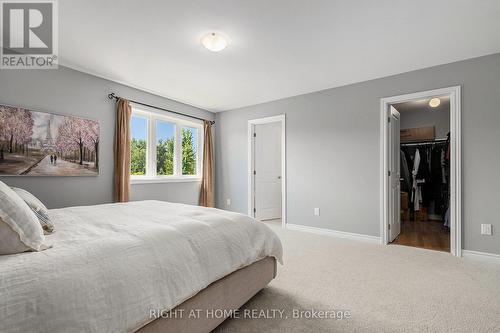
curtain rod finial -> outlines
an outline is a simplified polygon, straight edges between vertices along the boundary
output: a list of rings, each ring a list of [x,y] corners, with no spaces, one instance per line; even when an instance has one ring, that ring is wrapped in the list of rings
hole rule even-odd
[[[115,94],[116,93],[110,93],[109,95],[108,93],[108,98],[111,99],[116,99],[117,98]]]

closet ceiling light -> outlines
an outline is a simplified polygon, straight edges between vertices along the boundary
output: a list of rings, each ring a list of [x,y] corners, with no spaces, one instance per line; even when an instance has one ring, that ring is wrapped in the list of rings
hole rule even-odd
[[[441,102],[439,98],[432,98],[429,102],[429,106],[433,108],[435,108],[439,106]]]
[[[228,38],[219,33],[213,32],[207,34],[202,37],[201,42],[202,43],[204,47],[213,52],[218,52],[224,49],[228,46],[229,42]]]

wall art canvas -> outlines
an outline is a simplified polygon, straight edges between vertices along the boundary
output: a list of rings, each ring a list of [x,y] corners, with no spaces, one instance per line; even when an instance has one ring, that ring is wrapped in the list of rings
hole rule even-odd
[[[0,176],[12,175],[35,176],[97,176],[99,172],[99,143],[100,131],[99,122],[72,116],[66,116],[30,110],[24,108],[5,105],[0,104]]]

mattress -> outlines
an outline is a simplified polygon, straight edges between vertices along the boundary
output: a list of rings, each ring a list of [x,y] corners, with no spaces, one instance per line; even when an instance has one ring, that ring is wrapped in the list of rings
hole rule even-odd
[[[205,288],[210,284],[235,271],[268,256],[282,260],[282,246],[276,234],[265,225],[243,215],[216,209],[156,201],[142,201],[122,204],[110,204],[49,210],[56,229],[55,233],[46,237],[52,248],[44,251],[0,256],[0,332],[127,332],[134,331],[151,321],[150,314],[152,309],[172,309]]]

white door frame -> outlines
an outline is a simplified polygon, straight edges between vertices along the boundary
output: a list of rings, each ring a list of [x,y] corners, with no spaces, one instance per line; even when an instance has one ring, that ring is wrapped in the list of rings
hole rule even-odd
[[[248,168],[247,172],[248,176],[248,215],[254,217],[254,201],[253,199],[254,195],[253,176],[254,155],[253,126],[259,124],[264,124],[277,122],[281,122],[281,166],[282,182],[281,186],[282,206],[282,227],[286,229],[286,222],[287,220],[286,211],[287,213],[286,188],[287,179],[286,174],[286,118],[284,114],[275,116],[256,119],[248,120]]]
[[[462,215],[461,178],[461,86],[454,86],[445,88],[395,96],[381,99],[380,108],[380,126],[381,130],[380,141],[381,155],[380,164],[381,172],[380,176],[381,198],[380,224],[381,244],[388,244],[388,220],[389,198],[388,153],[389,145],[388,118],[389,106],[393,104],[419,99],[424,99],[441,96],[450,96],[450,152],[451,156],[450,171],[450,238],[451,244],[450,248],[453,255],[460,257],[462,256],[462,230],[461,219]]]

